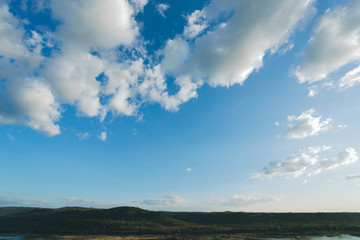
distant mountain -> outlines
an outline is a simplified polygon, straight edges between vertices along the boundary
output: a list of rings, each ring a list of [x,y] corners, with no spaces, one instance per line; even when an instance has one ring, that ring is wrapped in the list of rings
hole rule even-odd
[[[205,234],[232,234],[237,233],[254,236],[283,236],[345,234],[360,235],[360,213],[256,213],[234,212],[215,212],[211,213],[195,212],[156,212],[133,207],[122,207],[107,209],[69,207],[56,209],[11,207],[9,208],[0,208],[0,234],[28,234],[49,235],[53,234],[66,235],[131,235],[154,234],[169,235],[188,234],[192,235]]]

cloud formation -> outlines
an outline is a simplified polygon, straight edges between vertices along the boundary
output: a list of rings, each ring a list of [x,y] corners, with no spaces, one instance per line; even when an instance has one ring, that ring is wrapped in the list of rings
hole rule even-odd
[[[274,196],[267,196],[258,194],[256,195],[236,195],[228,197],[222,198],[210,198],[206,201],[201,204],[207,205],[213,207],[221,207],[234,208],[245,207],[263,203],[267,203],[276,202],[282,199],[284,197]]]
[[[288,119],[289,123],[287,127],[286,131],[284,135],[286,138],[293,139],[303,139],[307,137],[318,135],[319,133],[324,132],[330,129],[331,127],[332,119],[329,118],[322,121],[321,120],[322,116],[316,117],[312,116],[315,112],[316,111],[312,108],[298,116],[293,116],[295,115],[288,116]],[[295,124],[292,123],[295,122]]]
[[[104,131],[103,133],[102,131],[98,137],[100,140],[105,141],[106,141],[107,137],[107,132]]]
[[[346,88],[352,87],[360,83],[360,65],[352,70],[346,73],[341,79],[339,85],[339,87],[343,89]]]
[[[47,205],[48,203],[47,201],[43,200],[33,200],[29,199],[12,197],[4,196],[0,196],[0,207],[10,207],[14,206],[19,207],[38,207],[42,206],[43,207]]]
[[[187,17],[188,23],[184,30],[184,38],[192,38],[204,31],[210,23],[213,27],[196,38],[191,48],[193,49],[188,58],[179,60],[184,62],[178,66],[194,77],[197,81],[204,80],[211,86],[231,86],[235,84],[243,84],[250,74],[262,67],[263,63],[263,58],[268,51],[276,52],[280,46],[284,44],[298,26],[300,22],[310,16],[313,10],[312,5],[313,1],[305,0],[293,2],[285,1],[277,1],[273,2],[265,1],[259,1],[255,2],[238,0],[213,0],[208,6],[204,7],[201,11],[197,10]]]
[[[30,29],[24,25],[25,20],[13,15],[6,1],[0,2],[0,124],[22,124],[53,137],[60,133],[59,121],[68,106],[74,107],[78,116],[95,117],[102,121],[110,114],[117,116],[140,116],[139,109],[141,105],[157,103],[168,111],[177,111],[180,105],[198,96],[197,90],[205,84],[213,86],[230,86],[236,84],[243,84],[250,74],[262,67],[264,57],[268,52],[275,53],[285,44],[303,20],[309,17],[313,10],[313,0],[301,0],[294,2],[283,0],[273,2],[261,1],[254,3],[244,0],[214,0],[202,9],[193,12],[186,16],[187,22],[183,32],[178,34],[175,38],[166,40],[163,48],[156,52],[157,57],[148,55],[145,42],[140,33],[140,28],[135,20],[136,14],[144,10],[147,0],[109,0],[99,1],[63,0],[29,7],[25,4],[21,11],[30,11],[34,14],[48,8],[53,26],[37,27]],[[168,85],[171,78],[178,91],[173,94],[169,94]],[[157,5],[163,14],[168,5]]]
[[[170,206],[175,207],[180,205],[184,205],[187,201],[181,197],[177,195],[169,195],[162,198],[156,198],[143,200],[140,204],[144,205],[155,206],[165,206],[163,207]]]
[[[166,18],[165,13],[165,11],[169,9],[170,7],[170,5],[168,4],[162,3],[160,3],[156,5],[156,11],[164,18]]]
[[[326,78],[331,73],[348,64],[360,60],[360,2],[356,0],[352,0],[347,6],[339,6],[333,9],[328,9],[322,17],[316,22],[314,29],[314,33],[308,42],[308,44],[303,54],[303,60],[297,68],[295,73],[300,83],[318,81]]]
[[[354,148],[347,148],[336,156],[331,159],[323,158],[319,156],[324,152],[332,148],[329,146],[323,146],[319,147],[309,147],[309,148],[300,150],[300,155],[292,155],[288,158],[286,160],[274,162],[270,162],[266,167],[264,167],[260,173],[255,174],[248,176],[251,178],[258,178],[279,176],[286,177],[297,177],[304,174],[312,175],[313,174],[317,174],[325,170],[333,169],[341,166],[350,164],[356,162],[358,159],[358,155]]]

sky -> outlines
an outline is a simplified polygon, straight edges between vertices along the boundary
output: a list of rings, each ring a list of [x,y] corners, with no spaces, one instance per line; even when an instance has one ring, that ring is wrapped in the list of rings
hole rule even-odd
[[[120,206],[132,206],[153,210],[190,211],[316,212],[360,211],[359,117],[360,113],[360,0],[198,0],[0,0],[0,206],[32,206],[48,208],[70,206],[108,208]]]

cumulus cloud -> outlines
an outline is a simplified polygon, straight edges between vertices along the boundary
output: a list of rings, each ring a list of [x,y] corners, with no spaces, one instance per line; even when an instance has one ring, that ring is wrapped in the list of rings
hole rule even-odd
[[[133,42],[138,34],[138,30],[133,13],[133,8],[124,0],[115,1],[85,1],[52,1],[49,6],[52,10],[53,16],[62,22],[55,32],[49,32],[39,33],[33,30],[26,32],[22,24],[22,20],[14,17],[5,1],[0,4],[0,57],[1,81],[0,100],[0,123],[11,124],[23,124],[48,135],[53,136],[60,133],[59,125],[54,123],[59,120],[62,111],[61,104],[67,104],[76,106],[80,115],[91,117],[96,116],[103,112],[100,102],[100,82],[96,81],[97,76],[103,72],[103,59],[92,55],[88,52],[95,48],[112,48],[123,44],[127,45]],[[48,57],[41,56],[43,47],[54,48],[61,47],[62,51]],[[51,41],[60,42],[59,46],[52,45]]]
[[[307,111],[302,113],[301,115],[297,116],[292,115],[288,117],[289,124],[284,135],[286,138],[293,139],[303,139],[310,136],[314,136],[319,134],[320,132],[324,132],[331,128],[332,119],[329,118],[322,121],[321,120],[322,116],[316,117],[312,116],[315,112],[314,108]],[[292,122],[296,122],[293,125]]]
[[[241,195],[236,195],[228,197],[222,198],[210,198],[206,201],[202,203],[209,206],[213,206],[232,207],[236,208],[241,207],[245,207],[263,203],[269,203],[278,201],[282,199],[282,197],[276,196],[266,196],[258,194],[256,195],[247,195],[249,196]]]
[[[21,22],[17,19],[10,13],[7,5],[3,3],[0,3],[0,55],[12,58],[21,58],[28,53],[22,41],[22,38],[24,34],[24,30],[22,28]]]
[[[341,166],[350,164],[356,162],[358,159],[358,155],[354,148],[348,148],[341,152],[336,156],[331,159],[328,159],[320,156],[323,152],[331,149],[331,146],[322,146],[320,147],[311,147],[298,151],[301,153],[298,155],[292,155],[288,158],[286,160],[274,162],[270,162],[266,167],[264,167],[260,173],[255,174],[248,176],[251,178],[258,178],[279,176],[286,177],[297,177],[301,175],[306,174],[310,175],[319,173],[325,170],[333,169]]]
[[[144,8],[146,4],[147,6],[148,0],[130,0],[130,2],[134,7],[137,12],[141,12],[145,9]]]
[[[187,24],[184,29],[184,33],[185,37],[189,38],[193,38],[197,36],[208,27],[208,25],[205,19],[205,14],[203,11],[197,10],[195,11],[186,17],[187,20]]]
[[[356,61],[360,59],[360,2],[356,0],[352,0],[347,6],[339,6],[333,9],[328,9],[322,17],[317,22],[314,28],[314,34],[310,39],[303,55],[303,60],[297,68],[295,74],[301,83],[306,82],[312,82],[324,79],[331,73],[337,70],[341,67],[349,63]]]
[[[77,51],[91,47],[97,47],[112,48],[122,44],[131,44],[138,34],[138,28],[134,16],[134,11],[128,1],[124,0],[105,0],[101,1],[93,0],[84,1],[78,0],[65,0],[63,1],[52,1],[51,9],[52,9],[54,17],[62,21],[64,23],[59,26],[58,32],[56,34],[57,38],[63,42],[64,46],[64,51]]]
[[[81,114],[91,117],[99,115],[100,105],[99,98],[100,84],[95,78],[102,72],[103,66],[102,61],[98,58],[89,54],[84,54],[84,55],[61,57],[55,58],[48,62],[43,74],[51,83],[57,97],[67,104],[75,105]]]
[[[164,18],[166,18],[165,13],[165,11],[169,9],[170,7],[170,5],[168,4],[162,3],[160,3],[156,5],[156,11]]]
[[[262,66],[264,55],[268,52],[278,52],[281,46],[288,43],[288,39],[303,19],[307,18],[313,10],[312,1],[302,0],[294,2],[281,0],[270,3],[264,0],[254,3],[244,0],[213,0],[209,5],[186,16],[187,24],[184,28],[184,32],[166,41],[164,47],[157,52],[158,58],[147,55],[135,18],[148,2],[147,0],[110,0],[98,1],[65,0],[48,2],[40,1],[36,11],[46,7],[51,10],[51,18],[59,24],[52,30],[45,28],[25,29],[23,25],[24,19],[19,19],[10,12],[6,0],[0,3],[0,75],[2,80],[0,91],[0,124],[23,124],[48,135],[53,136],[60,133],[58,122],[62,113],[70,106],[76,108],[78,116],[98,117],[101,122],[110,113],[116,116],[141,116],[138,109],[144,104],[157,103],[167,110],[177,111],[180,105],[198,96],[197,90],[206,83],[212,86],[230,86],[234,84],[242,84],[250,74]],[[179,90],[173,94],[169,94],[168,85],[170,78]],[[163,17],[169,5],[159,3],[158,8]],[[51,53],[47,55],[42,54],[44,49]],[[31,11],[24,6],[24,11]]]
[[[60,116],[59,105],[56,100],[50,87],[42,78],[29,76],[29,72],[34,71],[38,66],[43,58],[40,54],[42,47],[43,40],[41,35],[34,31],[32,31],[30,36],[24,40],[25,35],[25,31],[21,22],[10,13],[7,5],[3,1],[0,5],[0,67],[2,81],[0,84],[0,123],[11,124],[23,124],[48,135],[53,136],[60,133],[59,127],[55,122],[59,120]]]
[[[208,31],[195,39],[192,55],[188,65],[189,71],[199,78],[207,79],[207,82],[212,86],[230,86],[236,84],[243,84],[250,74],[262,67],[263,63],[263,58],[267,51],[273,50],[274,53],[282,44],[286,43],[288,39],[302,20],[311,14],[313,10],[312,5],[313,1],[305,0],[293,2],[291,1],[277,1],[273,2],[265,1],[257,1],[257,2],[237,0],[214,0],[199,12],[194,13],[187,18],[190,20],[189,25],[185,30],[185,36],[191,36],[196,35],[197,31],[205,28],[204,22],[197,23],[199,18],[205,18],[213,27]],[[192,22],[193,17],[196,21]],[[198,30],[194,30],[195,26]]]
[[[158,206],[173,206],[175,207],[180,205],[184,205],[187,201],[181,197],[177,195],[169,195],[162,198],[147,199],[142,201],[141,204],[145,205]]]
[[[107,137],[107,132],[101,132],[99,136],[98,137],[100,140],[105,141],[106,141]]]
[[[50,136],[56,135],[60,133],[59,125],[53,123],[59,120],[61,114],[59,110],[59,106],[54,97],[48,85],[42,82],[41,79],[31,79],[27,78],[23,80],[12,80],[14,81],[4,83],[4,88],[0,90],[0,123],[11,124],[17,123],[26,125],[36,130],[44,133]]]

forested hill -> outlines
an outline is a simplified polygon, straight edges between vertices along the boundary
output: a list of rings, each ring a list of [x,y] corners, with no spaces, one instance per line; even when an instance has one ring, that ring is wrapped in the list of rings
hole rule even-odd
[[[360,213],[256,213],[234,212],[214,212],[210,213],[194,212],[155,212],[132,207],[123,207],[108,209],[82,208],[72,207],[55,209],[11,207],[13,208],[0,208],[0,234],[58,234],[63,235],[70,234],[74,235],[91,234],[119,235],[164,234],[209,234],[216,233],[227,234],[240,233],[254,235],[283,235],[290,236],[304,235],[343,234],[360,235]]]

